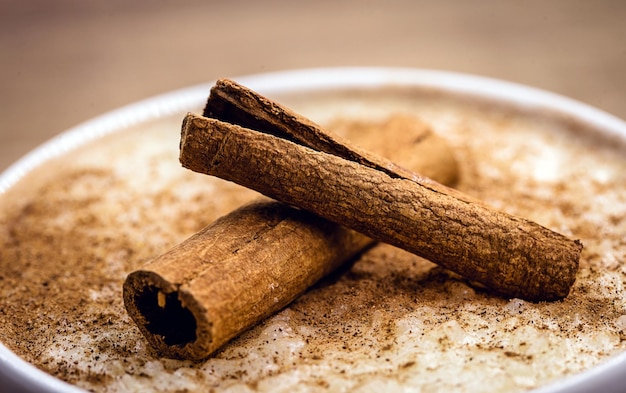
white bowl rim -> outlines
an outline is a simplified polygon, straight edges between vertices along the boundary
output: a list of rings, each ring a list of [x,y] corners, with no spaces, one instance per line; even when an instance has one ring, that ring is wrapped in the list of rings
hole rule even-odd
[[[392,86],[431,88],[440,91],[476,96],[512,104],[517,107],[532,109],[539,108],[565,114],[573,119],[581,121],[611,136],[626,141],[626,122],[601,110],[564,96],[536,88],[492,78],[447,71],[397,67],[334,67],[330,68],[313,68],[271,72],[232,78],[242,84],[267,95],[282,93],[336,89],[356,89]],[[24,156],[0,174],[0,195],[6,192],[30,171],[55,157],[108,134],[124,130],[134,125],[198,107],[205,101],[212,83],[205,83],[159,95],[113,110],[70,129],[47,141]],[[591,391],[618,392],[626,383],[626,351],[587,371],[559,380],[533,391],[537,393],[579,393]],[[29,391],[84,393],[79,387],[64,382],[23,360],[0,342],[0,385],[12,383]]]

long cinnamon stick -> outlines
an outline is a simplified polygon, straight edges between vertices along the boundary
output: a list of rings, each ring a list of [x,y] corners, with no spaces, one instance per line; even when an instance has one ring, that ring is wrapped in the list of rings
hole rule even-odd
[[[382,170],[330,154],[278,137],[217,120],[188,114],[182,126],[180,161],[188,169],[226,179],[255,190],[275,199],[297,206],[356,230],[376,239],[405,249],[495,290],[503,295],[535,301],[560,299],[567,296],[576,276],[582,244],[528,220],[497,211],[430,181],[394,177]]]
[[[321,278],[375,243],[371,238],[302,210],[294,208],[282,203],[268,200],[247,205],[221,218],[190,238],[128,276],[124,285],[124,301],[128,312],[150,344],[162,355],[176,358],[199,359],[208,356],[238,334],[285,306]],[[428,128],[414,119],[397,117],[378,125],[378,133],[383,134],[392,126],[409,142],[391,150],[394,157],[404,157],[406,166],[414,170],[429,171],[435,179],[448,182],[456,177],[456,163],[449,147]]]

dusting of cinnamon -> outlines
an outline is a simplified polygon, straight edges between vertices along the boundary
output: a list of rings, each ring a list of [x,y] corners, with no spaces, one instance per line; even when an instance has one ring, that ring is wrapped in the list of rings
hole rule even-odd
[[[314,287],[284,310],[240,336],[206,361],[196,362],[162,359],[154,354],[125,312],[120,288],[127,274],[178,244],[214,220],[259,195],[237,186],[178,168],[177,134],[169,132],[179,126],[180,114],[130,133],[128,139],[115,138],[65,158],[77,164],[55,172],[47,165],[50,178],[20,194],[2,194],[0,221],[0,341],[44,371],[89,390],[101,392],[166,389],[185,391],[238,389],[269,392],[275,386],[354,390],[381,385],[392,388],[436,386],[445,392],[462,385],[467,392],[489,386],[492,391],[521,392],[587,369],[626,349],[626,302],[623,295],[626,282],[626,219],[626,163],[624,151],[579,139],[556,122],[528,119],[506,110],[429,97],[380,92],[370,97],[350,96],[350,109],[357,105],[389,113],[399,111],[419,115],[452,145],[461,165],[459,189],[510,213],[527,217],[560,232],[581,237],[585,244],[575,285],[566,300],[550,303],[534,303],[497,297],[416,256],[384,244],[373,248],[352,264]],[[323,119],[325,124],[369,149],[391,138],[367,131],[372,123],[361,120],[376,113],[361,109],[360,121]],[[347,99],[329,95],[311,98],[298,109],[316,119],[333,112]],[[133,155],[119,151],[122,145]]]

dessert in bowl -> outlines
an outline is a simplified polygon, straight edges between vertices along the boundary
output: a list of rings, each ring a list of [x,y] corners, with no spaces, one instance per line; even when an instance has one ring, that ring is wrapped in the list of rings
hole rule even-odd
[[[252,190],[183,169],[177,161],[181,122],[187,111],[201,113],[211,85],[203,85],[157,97],[105,115],[69,131],[34,151],[0,176],[2,232],[0,318],[0,374],[6,384],[47,391],[207,390],[226,391],[368,391],[373,389],[443,391],[584,391],[590,388],[616,390],[626,371],[626,298],[622,293],[626,272],[625,218],[626,214],[626,125],[621,120],[566,98],[519,85],[471,76],[422,70],[357,68],[305,70],[236,78],[240,82],[352,140],[372,148],[401,139],[398,130],[387,126],[390,116],[405,115],[427,125],[450,145],[457,161],[459,178],[456,188],[500,210],[534,220],[544,226],[582,241],[584,247],[575,283],[566,299],[550,302],[532,302],[501,296],[416,256],[380,243],[316,285],[286,307],[200,361],[168,359],[153,351],[126,313],[121,293],[126,276],[228,212],[259,196]]]

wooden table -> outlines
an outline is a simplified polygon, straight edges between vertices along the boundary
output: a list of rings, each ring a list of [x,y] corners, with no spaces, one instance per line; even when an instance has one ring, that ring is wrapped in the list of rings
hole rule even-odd
[[[152,95],[218,78],[286,69],[331,66],[395,66],[450,70],[499,78],[539,87],[572,97],[626,119],[626,2],[619,0],[530,0],[522,2],[491,0],[461,1],[339,1],[321,0],[301,2],[283,0],[265,1],[200,1],[142,0],[74,1],[0,0],[0,170],[42,142],[68,128],[112,109]]]

